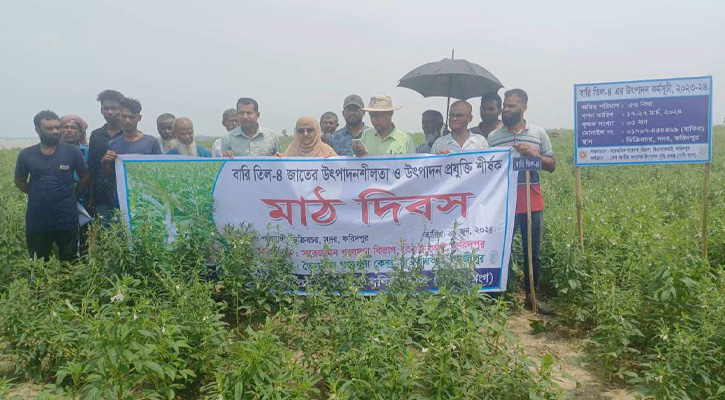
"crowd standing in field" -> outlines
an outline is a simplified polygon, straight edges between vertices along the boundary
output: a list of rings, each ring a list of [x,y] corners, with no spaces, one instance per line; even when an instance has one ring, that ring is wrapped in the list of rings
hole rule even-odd
[[[15,185],[28,196],[26,223],[27,248],[31,258],[49,259],[54,242],[58,249],[58,259],[70,262],[86,252],[87,230],[85,212],[109,223],[118,207],[114,159],[122,154],[173,155],[211,157],[275,156],[280,157],[311,157],[396,155],[418,153],[443,154],[497,147],[511,147],[524,156],[541,157],[543,170],[553,172],[556,165],[551,144],[545,130],[523,119],[529,98],[524,90],[514,89],[506,92],[503,101],[497,93],[485,93],[480,100],[481,123],[469,128],[473,115],[473,106],[466,101],[455,101],[447,112],[451,131],[444,130],[443,115],[434,109],[422,113],[422,127],[426,140],[416,148],[411,136],[397,128],[393,121],[394,112],[399,109],[388,95],[372,96],[366,108],[360,95],[352,94],[344,99],[342,109],[345,125],[339,129],[338,115],[328,110],[319,119],[309,116],[297,120],[291,143],[283,151],[277,133],[259,124],[260,108],[256,100],[246,97],[238,98],[236,107],[223,111],[222,123],[227,132],[214,142],[211,151],[197,144],[192,119],[167,113],[157,116],[156,123],[160,140],[137,129],[142,117],[142,103],[113,90],[105,90],[96,97],[106,124],[92,132],[86,146],[86,121],[72,114],[61,118],[51,111],[41,111],[34,118],[35,129],[40,138],[40,143],[22,150],[18,157],[15,174]],[[544,204],[539,184],[539,175],[535,170],[532,174],[531,200],[532,208],[532,247],[534,283],[538,282],[540,266],[540,246]],[[522,230],[524,262],[528,264],[525,184],[522,172],[519,176],[518,196],[514,231]],[[528,265],[524,265],[525,285],[529,294]],[[364,113],[370,113],[371,128],[363,122]]]

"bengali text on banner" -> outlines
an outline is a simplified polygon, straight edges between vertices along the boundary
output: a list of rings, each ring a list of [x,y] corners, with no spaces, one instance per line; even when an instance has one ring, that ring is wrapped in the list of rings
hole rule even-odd
[[[454,255],[462,264],[474,267],[474,281],[485,291],[505,291],[516,201],[516,176],[512,166],[512,154],[509,149],[493,148],[480,151],[436,156],[429,155],[353,158],[335,157],[326,159],[261,157],[255,158],[207,159],[177,156],[120,156],[116,164],[118,191],[122,211],[131,228],[144,209],[156,205],[171,238],[183,216],[176,205],[185,191],[203,199],[205,193],[214,207],[209,207],[214,224],[221,233],[228,226],[252,225],[259,233],[257,247],[262,248],[272,243],[293,243],[292,258],[302,291],[306,275],[324,260],[333,263],[341,270],[355,269],[367,276],[366,292],[384,289],[394,265],[402,258],[415,256],[431,278],[429,288],[435,289],[434,273],[441,254]],[[164,186],[148,180],[169,180],[170,193],[150,193]]]

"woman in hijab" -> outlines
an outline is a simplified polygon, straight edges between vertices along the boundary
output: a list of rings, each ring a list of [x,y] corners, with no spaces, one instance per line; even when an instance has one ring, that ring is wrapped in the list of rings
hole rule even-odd
[[[298,119],[292,141],[281,155],[283,157],[327,157],[338,156],[332,148],[321,140],[321,128],[317,119],[311,116],[306,116]]]

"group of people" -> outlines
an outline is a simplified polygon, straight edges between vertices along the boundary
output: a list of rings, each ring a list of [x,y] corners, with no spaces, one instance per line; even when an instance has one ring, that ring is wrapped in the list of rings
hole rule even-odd
[[[506,91],[503,101],[496,92],[484,94],[480,99],[480,124],[469,127],[473,119],[473,106],[467,101],[455,101],[448,110],[449,130],[444,128],[443,114],[434,110],[424,111],[421,122],[426,141],[416,147],[411,136],[397,128],[393,122],[395,107],[390,96],[374,95],[366,107],[360,95],[352,94],[344,99],[342,109],[345,125],[340,129],[337,115],[330,111],[317,118],[309,116],[298,118],[290,144],[282,151],[279,137],[274,131],[259,124],[260,108],[256,100],[246,97],[239,98],[235,107],[222,112],[222,124],[227,131],[209,150],[196,143],[193,122],[188,118],[166,113],[159,115],[156,122],[159,139],[141,132],[137,127],[142,117],[141,103],[114,90],[105,90],[96,97],[106,123],[86,136],[87,124],[80,116],[68,115],[61,118],[52,111],[41,111],[33,119],[40,143],[22,150],[18,157],[15,174],[15,185],[28,196],[26,223],[26,240],[30,257],[48,260],[54,243],[58,248],[59,260],[73,260],[85,251],[87,231],[79,225],[79,214],[85,212],[108,221],[119,207],[114,166],[115,157],[124,154],[161,154],[206,157],[268,156],[287,157],[313,157],[394,155],[416,153],[443,154],[497,147],[512,147],[521,155],[541,158],[543,170],[554,171],[556,163],[549,138],[544,129],[528,123],[524,118],[528,102],[528,94],[519,88]],[[531,178],[532,242],[534,281],[538,282],[540,263],[539,249],[544,205],[539,185],[539,175],[534,171]],[[527,263],[526,189],[520,174],[515,229],[521,229],[525,258]],[[371,127],[363,123],[365,113],[369,113]],[[529,294],[529,279],[525,276],[525,286]],[[528,275],[528,265],[523,270]]]

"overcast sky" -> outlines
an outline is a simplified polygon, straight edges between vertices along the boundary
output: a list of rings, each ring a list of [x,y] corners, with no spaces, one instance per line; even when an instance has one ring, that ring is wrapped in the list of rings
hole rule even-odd
[[[719,79],[725,79],[725,1],[707,0],[674,1],[610,0],[605,2],[571,1],[423,1],[419,0],[317,1],[165,1],[91,1],[55,2],[28,0],[5,3],[0,19],[0,136],[33,136],[32,116],[41,109],[51,109],[60,114],[77,114],[87,119],[92,130],[104,124],[94,97],[103,89],[112,88],[141,101],[144,110],[140,130],[156,135],[155,117],[164,111],[192,118],[197,135],[218,136],[225,132],[220,122],[223,110],[234,106],[237,97],[253,97],[260,102],[261,124],[275,130],[291,129],[299,116],[341,110],[343,98],[350,93],[360,94],[366,102],[374,94],[389,94],[402,109],[395,114],[394,123],[406,132],[420,131],[420,114],[429,107],[444,112],[445,98],[425,98],[410,90],[396,87],[399,78],[418,65],[448,57],[453,47],[457,56],[479,64],[494,74],[508,88],[521,87],[530,94],[528,121],[547,128],[573,127],[573,84],[581,83],[689,76],[712,75],[714,83],[713,122],[720,123],[725,115],[725,88]],[[480,119],[474,111],[474,124]]]

